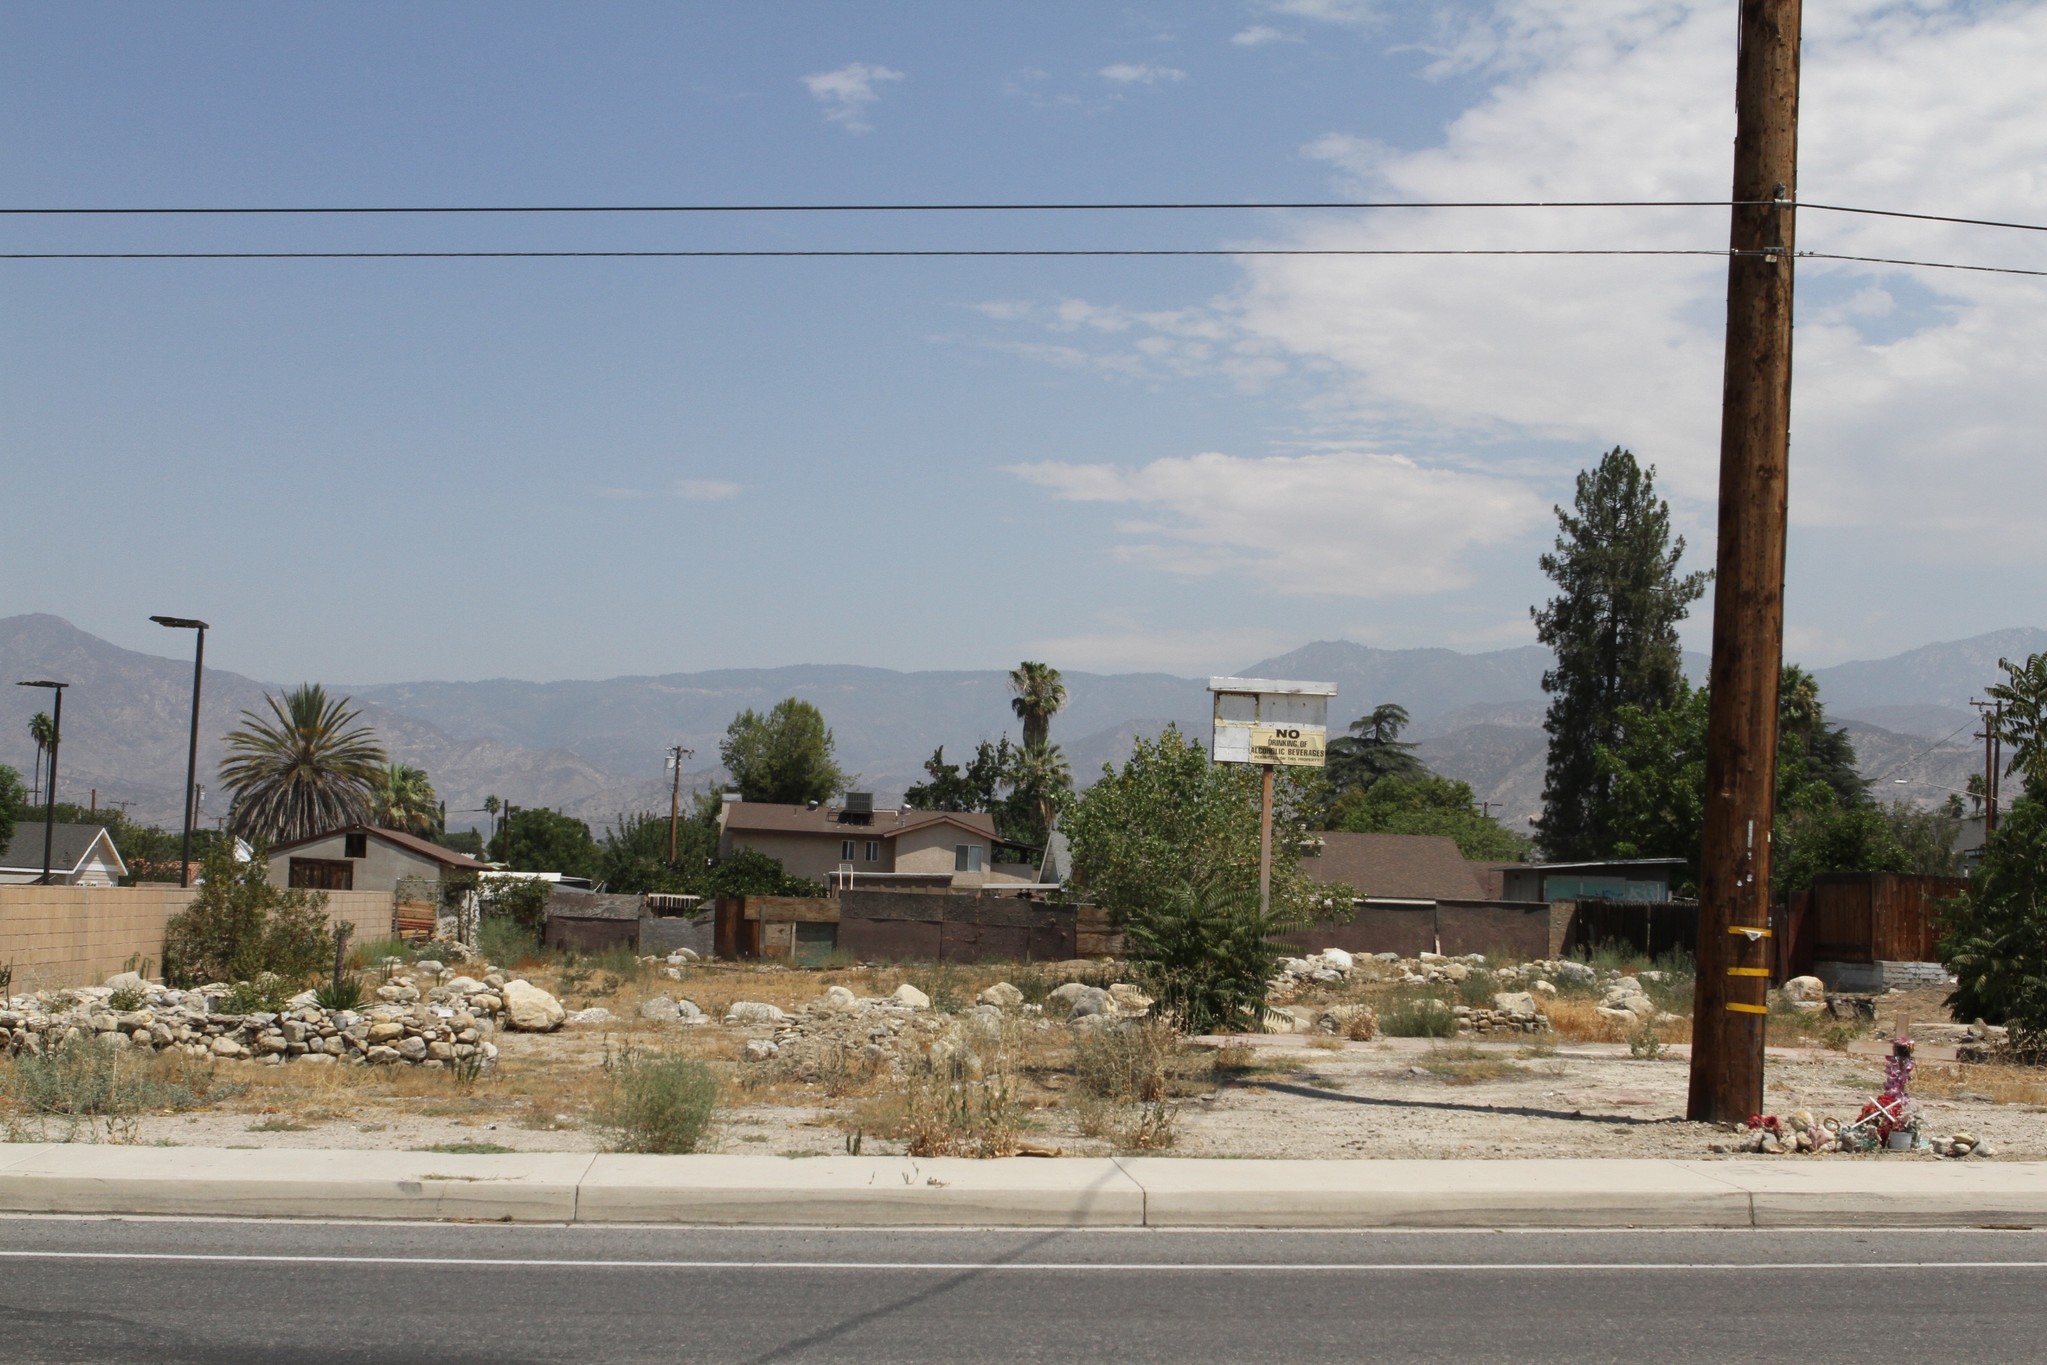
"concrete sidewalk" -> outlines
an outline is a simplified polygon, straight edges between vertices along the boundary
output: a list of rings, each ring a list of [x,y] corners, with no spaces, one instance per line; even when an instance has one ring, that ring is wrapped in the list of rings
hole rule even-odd
[[[2047,1163],[1808,1158],[1703,1160],[1273,1161],[1156,1158],[971,1160],[882,1157],[661,1156],[200,1149],[69,1145],[0,1146],[0,1213],[782,1226],[1239,1227],[1294,1228],[1690,1228],[2047,1225]]]

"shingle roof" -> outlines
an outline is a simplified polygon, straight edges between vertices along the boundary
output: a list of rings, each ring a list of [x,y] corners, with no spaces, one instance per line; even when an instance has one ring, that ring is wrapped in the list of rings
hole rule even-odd
[[[407,832],[358,824],[271,846],[269,850],[270,857],[338,834],[359,832],[441,864],[445,868],[456,871],[481,872],[491,869],[489,864]]]
[[[1484,900],[1484,890],[1452,838],[1444,836],[1327,832],[1315,836],[1323,842],[1320,855],[1303,855],[1301,865],[1308,877],[1316,881],[1348,883],[1362,896],[1418,900]]]
[[[845,812],[835,807],[743,802],[727,802],[724,816],[725,828],[731,832],[812,834],[841,838],[886,839],[937,823],[950,823],[992,839],[997,838],[993,816],[982,812],[964,813],[877,809],[868,823],[843,820]]]
[[[51,868],[69,873],[76,868],[106,827],[98,824],[57,823],[52,832]],[[41,872],[43,865],[44,822],[23,819],[18,821],[12,840],[0,852],[0,868]]]

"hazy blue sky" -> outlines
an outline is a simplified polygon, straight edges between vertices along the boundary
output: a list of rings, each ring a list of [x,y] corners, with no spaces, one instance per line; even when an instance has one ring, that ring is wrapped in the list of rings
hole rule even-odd
[[[150,612],[205,615],[220,665],[279,680],[587,676],[801,662],[980,668],[1038,656],[1074,668],[1226,669],[1318,637],[1479,649],[1526,642],[1550,515],[1577,469],[1617,442],[1659,466],[1699,565],[1710,564],[1724,268],[1714,260],[1224,260],[0,262],[0,612],[51,610],[122,644],[174,653]],[[1436,7],[1351,0],[890,4],[19,4],[0,11],[0,205],[73,206],[1359,198],[1712,198],[1727,189],[1732,0],[1518,0]],[[1801,267],[1789,651],[1815,665],[2040,619],[2047,281],[1811,262]],[[1724,213],[1640,212],[357,220],[7,219],[4,249],[1420,245],[1722,245]],[[1808,9],[1803,199],[2047,220],[2047,6],[1855,0]],[[2037,237],[1805,214],[1802,246],[2047,268]]]

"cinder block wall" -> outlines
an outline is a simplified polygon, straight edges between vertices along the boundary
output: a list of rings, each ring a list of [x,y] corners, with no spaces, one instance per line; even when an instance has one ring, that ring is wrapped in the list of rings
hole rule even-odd
[[[188,905],[195,892],[166,884],[145,884],[132,887],[0,886],[0,964],[13,968],[13,994],[101,983],[136,956],[146,958],[152,975],[160,973],[165,922]],[[329,892],[326,910],[329,921],[349,920],[355,924],[358,940],[385,937],[390,931],[393,902],[390,892]]]

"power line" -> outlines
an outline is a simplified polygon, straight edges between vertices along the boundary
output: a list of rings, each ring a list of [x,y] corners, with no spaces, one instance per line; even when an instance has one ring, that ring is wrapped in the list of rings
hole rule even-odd
[[[828,214],[1046,212],[1298,211],[1331,211],[1519,209],[1725,208],[1771,204],[1779,201],[1685,200],[1283,201],[1197,201],[825,203],[639,204],[186,206],[96,207],[0,207],[0,217],[243,216],[380,216],[646,214]],[[1787,204],[1793,209],[2047,233],[2045,224],[1804,201]]]
[[[1723,208],[1735,206],[1731,201],[1546,200],[1542,201],[1256,201],[863,203],[617,204],[342,206],[40,207],[0,208],[0,216],[249,216],[647,214],[1046,212],[1375,210],[1570,208]]]
[[[2047,270],[1908,259],[1890,258],[1832,253],[1800,251],[1796,254],[1801,258],[1867,263],[1982,273],[1991,273],[2038,277],[2047,276]]]
[[[1734,254],[1723,248],[1091,248],[1060,249],[1026,248],[1022,249],[760,249],[510,250],[31,252],[0,253],[0,260],[158,260],[511,259],[642,258],[714,259],[1091,257],[1264,257],[1649,256],[1695,256],[1722,257]]]

